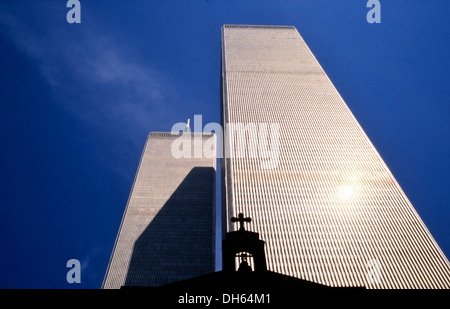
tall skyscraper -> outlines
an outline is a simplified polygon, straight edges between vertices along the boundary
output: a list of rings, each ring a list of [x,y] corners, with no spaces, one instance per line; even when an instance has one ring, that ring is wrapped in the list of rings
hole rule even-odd
[[[222,125],[230,128],[223,139],[226,156],[222,161],[224,226],[229,230],[236,228],[229,218],[241,213],[252,218],[249,229],[259,233],[266,244],[267,269],[280,273],[331,286],[365,286],[371,288],[450,288],[450,267],[448,261],[384,162],[296,29],[288,26],[251,26],[227,25],[222,27]]]
[[[103,288],[119,288],[123,286],[158,286],[194,277],[214,271],[215,267],[215,201],[216,141],[214,134],[192,133],[188,132],[177,134],[154,132],[149,134],[126,208],[122,220],[103,284]]]

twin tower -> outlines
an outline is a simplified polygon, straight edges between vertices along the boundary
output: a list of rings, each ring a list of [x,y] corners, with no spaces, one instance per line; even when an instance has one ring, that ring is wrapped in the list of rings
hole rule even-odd
[[[221,120],[223,129],[228,124],[236,124],[234,132],[225,130],[221,144],[224,155],[221,159],[221,227],[223,235],[237,229],[231,219],[241,213],[253,219],[245,226],[263,239],[267,270],[333,287],[362,286],[370,288],[450,288],[450,264],[386,165],[296,29],[289,26],[265,26],[225,25],[222,29]],[[215,250],[216,220],[216,135],[186,131],[178,133],[149,133],[103,283],[103,288],[120,288],[124,286],[158,286],[214,272],[216,255],[223,255]],[[174,143],[199,152],[201,156],[174,156]],[[264,150],[269,144],[277,163],[268,167]],[[270,128],[267,133],[259,128]]]

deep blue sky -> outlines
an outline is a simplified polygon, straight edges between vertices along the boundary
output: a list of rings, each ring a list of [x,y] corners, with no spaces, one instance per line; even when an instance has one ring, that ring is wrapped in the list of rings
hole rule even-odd
[[[450,0],[425,0],[381,1],[381,24],[369,24],[366,20],[366,0],[224,1],[154,1],[80,0],[82,24],[67,24],[66,19],[66,1],[2,0],[0,4],[0,105],[0,288],[100,288],[147,135],[150,131],[170,131],[172,125],[196,114],[203,114],[203,123],[219,122],[220,76],[220,27],[224,24],[295,25],[381,155],[445,254],[450,255],[449,223],[450,215],[450,166],[449,162],[450,118]],[[82,266],[81,284],[66,283],[66,261],[79,258]]]

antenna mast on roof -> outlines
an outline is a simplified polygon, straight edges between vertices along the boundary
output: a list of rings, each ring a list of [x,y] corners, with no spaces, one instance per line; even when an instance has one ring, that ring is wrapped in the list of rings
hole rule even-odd
[[[190,132],[190,118],[188,118],[185,130],[185,132]]]

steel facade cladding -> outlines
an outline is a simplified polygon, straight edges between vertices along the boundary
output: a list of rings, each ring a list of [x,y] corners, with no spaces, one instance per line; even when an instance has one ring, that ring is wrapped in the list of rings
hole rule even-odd
[[[239,26],[227,25],[222,28],[222,124],[231,123],[275,123],[279,124],[279,145],[277,165],[271,169],[261,169],[262,158],[246,156],[240,159],[235,152],[237,139],[228,134],[224,139],[225,150],[231,152],[231,157],[222,159],[224,223],[228,230],[235,229],[229,218],[242,212],[253,219],[248,228],[259,233],[266,243],[267,267],[273,271],[332,286],[365,286],[371,288],[450,288],[450,268],[449,263],[384,162],[295,28],[286,26]]]
[[[123,217],[114,248],[103,283],[103,288],[119,288],[123,286],[157,286],[194,277],[214,271],[215,206],[215,174],[216,166],[215,134],[187,133],[182,136],[169,133],[154,132],[149,134],[128,202]],[[172,146],[175,140],[187,139],[193,155],[195,151],[205,154],[201,158],[191,157],[175,158],[172,152]],[[204,146],[207,141],[210,148]]]

